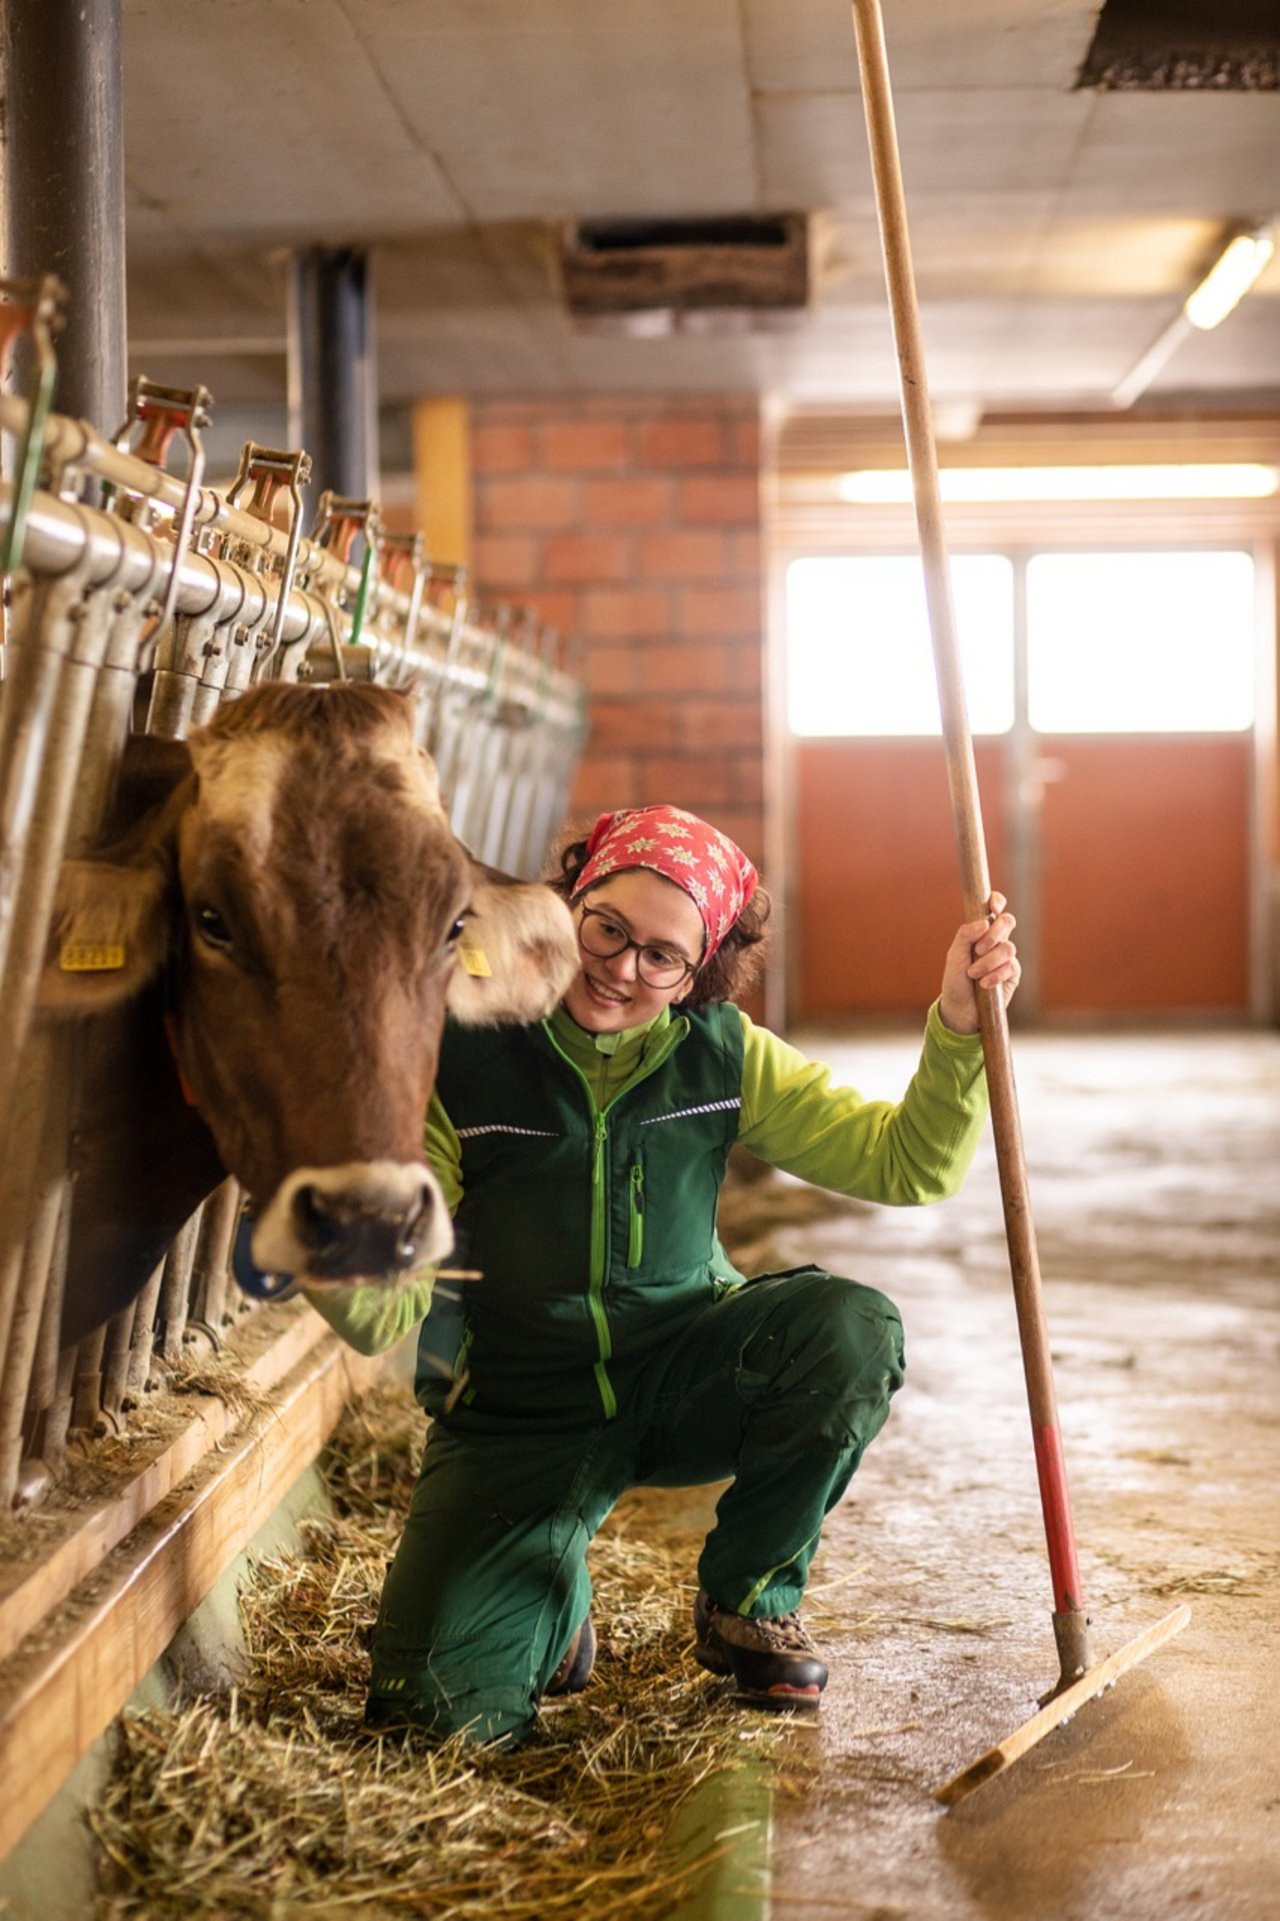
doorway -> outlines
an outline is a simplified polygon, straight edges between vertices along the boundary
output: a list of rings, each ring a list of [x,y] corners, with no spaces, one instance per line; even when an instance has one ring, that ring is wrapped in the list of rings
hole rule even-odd
[[[1246,548],[1055,548],[1040,546],[955,555],[951,571],[992,876],[1019,912],[1025,1013],[1049,1016],[1246,1015],[1250,1005],[1251,769],[1257,647],[1253,556]],[[796,558],[786,573],[786,680],[794,827],[791,1011],[798,1020],[919,1010],[936,994],[943,951],[958,918],[959,891],[920,563],[914,555],[869,555]]]

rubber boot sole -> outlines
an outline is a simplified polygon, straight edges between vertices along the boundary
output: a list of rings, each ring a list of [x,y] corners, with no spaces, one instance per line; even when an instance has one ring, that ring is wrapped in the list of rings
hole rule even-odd
[[[779,1684],[767,1690],[750,1690],[736,1680],[731,1663],[716,1651],[699,1644],[694,1647],[695,1660],[706,1670],[732,1682],[728,1696],[737,1703],[773,1713],[818,1713],[821,1703],[821,1689],[814,1687],[807,1689],[793,1689]]]

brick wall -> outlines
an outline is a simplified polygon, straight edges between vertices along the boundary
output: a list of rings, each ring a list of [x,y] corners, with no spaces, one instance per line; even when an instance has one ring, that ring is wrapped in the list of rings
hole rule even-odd
[[[701,812],[733,836],[758,863],[763,851],[762,659],[763,628],[758,405],[753,397],[716,395],[559,401],[480,399],[472,407],[475,580],[483,604],[505,599],[533,607],[577,646],[590,697],[590,734],[571,803],[575,818],[588,819],[606,808],[662,800]]]

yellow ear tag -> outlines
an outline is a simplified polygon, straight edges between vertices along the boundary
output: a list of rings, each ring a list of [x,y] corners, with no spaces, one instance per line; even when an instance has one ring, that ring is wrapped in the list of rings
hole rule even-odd
[[[126,948],[122,945],[86,941],[68,940],[61,948],[59,958],[59,970],[69,972],[97,972],[118,971],[124,968],[126,961]]]
[[[472,946],[460,946],[458,950],[464,969],[468,975],[478,978],[492,978],[492,970],[483,949]]]

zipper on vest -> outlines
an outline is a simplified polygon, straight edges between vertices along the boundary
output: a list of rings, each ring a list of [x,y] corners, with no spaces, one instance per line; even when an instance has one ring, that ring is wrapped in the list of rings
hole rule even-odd
[[[594,1143],[592,1167],[591,1254],[590,1262],[589,1304],[596,1330],[599,1356],[594,1372],[606,1418],[613,1418],[617,1409],[616,1399],[605,1365],[612,1353],[612,1343],[603,1297],[607,1263],[606,1121],[603,1113],[594,1114]]]
[[[591,1185],[590,1266],[588,1304],[596,1332],[599,1357],[593,1370],[605,1418],[613,1419],[618,1411],[616,1397],[605,1365],[612,1355],[612,1340],[603,1298],[608,1268],[608,1201],[606,1171],[607,1137],[607,1110],[599,1109],[589,1078],[559,1043],[548,1019],[541,1025],[552,1048],[571,1070],[584,1090],[594,1125]],[[654,1058],[646,1061],[635,1077],[612,1098],[616,1101],[663,1065],[688,1028],[673,1023]]]
[[[451,1370],[455,1384],[469,1373],[469,1357],[474,1338],[474,1327],[468,1322],[465,1327],[457,1349]]]
[[[629,1181],[630,1205],[627,1265],[630,1269],[640,1266],[643,1259],[644,1235],[644,1173],[642,1164],[638,1162],[631,1167]]]
[[[474,1327],[468,1320],[463,1333],[450,1370],[438,1357],[430,1357],[436,1370],[452,1377],[444,1404],[444,1414],[450,1414],[459,1401],[468,1407],[476,1400],[476,1391],[470,1384],[469,1358],[474,1337]]]

